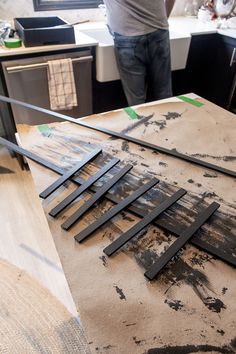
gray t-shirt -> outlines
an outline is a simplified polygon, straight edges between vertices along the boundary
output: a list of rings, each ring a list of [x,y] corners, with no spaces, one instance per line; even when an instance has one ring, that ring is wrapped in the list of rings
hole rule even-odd
[[[166,14],[165,0],[103,0],[106,6],[107,12],[107,17],[108,25],[112,31],[118,33],[122,35],[130,36],[141,35],[153,32],[158,29],[168,29],[168,22]]]

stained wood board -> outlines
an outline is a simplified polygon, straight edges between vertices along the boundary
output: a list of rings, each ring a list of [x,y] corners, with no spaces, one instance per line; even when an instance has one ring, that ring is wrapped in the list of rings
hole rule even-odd
[[[0,257],[15,265],[35,278],[56,297],[68,310],[76,318],[78,314],[70,292],[56,248],[43,210],[36,192],[33,180],[30,172],[21,169],[16,158],[12,158],[7,150],[1,146],[0,149],[0,216],[1,228]]]
[[[115,256],[107,260],[102,251],[110,242],[136,222],[138,218],[127,212],[118,216],[102,228],[84,244],[78,245],[72,237],[100,215],[112,205],[105,201],[101,202],[68,232],[62,231],[60,224],[89,197],[87,193],[81,197],[56,220],[46,216],[75,302],[78,308],[92,350],[96,353],[151,353],[154,347],[156,353],[189,353],[194,350],[200,352],[235,352],[235,325],[236,311],[235,298],[236,292],[235,269],[190,245],[186,247],[161,275],[158,279],[151,283],[146,280],[143,275],[144,271],[173,240],[173,236],[153,226],[137,237]],[[141,147],[70,123],[54,123],[42,130],[37,127],[17,126],[24,146],[29,149],[67,169],[76,163],[86,151],[101,145],[105,152],[121,158],[124,162],[133,164],[134,168],[130,177],[113,192],[124,195],[130,192],[130,181],[133,189],[152,175],[161,179],[160,188],[167,194],[181,187],[187,189],[189,194],[165,217],[170,220],[177,211],[177,220],[186,225],[193,219],[196,212],[214,200],[221,204],[220,209],[195,237],[201,237],[232,254],[236,254],[235,215],[235,179]],[[227,168],[235,170],[235,157],[236,153],[234,136],[235,124],[234,116],[204,100],[200,115],[199,108],[184,102],[166,102],[136,108],[139,114],[145,116],[154,111],[156,120],[165,120],[164,128],[159,130],[155,122],[148,126],[148,140],[156,142],[160,145],[166,141],[166,146],[196,155]],[[92,123],[97,122],[109,128],[121,125],[123,130],[131,124],[125,112],[117,111],[85,118]],[[43,190],[59,176],[33,163],[29,163],[38,192]],[[72,183],[68,183],[42,204],[46,213],[76,186]],[[157,191],[149,193],[149,208],[154,206],[150,199],[158,203],[163,194]],[[173,120],[165,118],[171,111],[182,115]],[[145,133],[145,127],[139,125],[135,137],[142,137],[140,130]],[[214,140],[209,132],[214,132],[221,145],[218,140]],[[205,133],[204,125],[209,133],[198,134],[198,129]],[[193,135],[197,135],[197,146],[193,141]],[[194,129],[192,135],[186,134],[190,124],[189,133]],[[137,206],[147,205],[143,200]],[[87,177],[88,169],[81,176]],[[90,167],[90,174],[94,167]]]

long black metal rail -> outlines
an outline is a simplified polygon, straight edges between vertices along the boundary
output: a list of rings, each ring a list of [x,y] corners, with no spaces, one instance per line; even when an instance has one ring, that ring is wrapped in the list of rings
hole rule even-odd
[[[131,170],[133,166],[131,165],[127,165],[122,168],[112,177],[88,200],[73,214],[60,226],[64,229],[67,230],[82,216],[100,199],[105,195],[107,191],[113,187],[121,178]]]
[[[73,167],[68,171],[66,172],[58,179],[39,194],[40,197],[44,199],[48,197],[50,195],[57,189],[61,186],[76,173],[89,162],[99,155],[102,151],[103,150],[99,148],[95,148],[91,153],[86,154],[86,156]]]
[[[55,207],[49,212],[49,215],[54,217],[58,215],[61,212],[71,203],[89,188],[99,179],[104,175],[113,167],[118,163],[119,163],[120,159],[116,158],[114,158],[111,160],[96,173],[87,179],[83,184],[70,194]]]
[[[0,145],[2,145],[15,152],[30,159],[31,160],[57,173],[62,175],[64,174],[63,169],[52,163],[29,151],[23,148],[22,148],[15,144],[1,137],[0,138]]]
[[[86,123],[82,120],[76,119],[66,115],[48,110],[44,108],[41,108],[37,106],[13,99],[0,95],[0,101],[7,102],[12,104],[16,104],[24,107],[30,109],[56,117],[65,121],[68,121],[81,126],[113,136],[139,145],[171,156],[177,158],[181,159],[206,168],[225,174],[232,177],[236,177],[236,171],[233,171],[195,158],[178,152],[174,150],[172,150],[153,144],[149,143],[133,137],[120,133],[98,126],[93,125]]]
[[[156,207],[146,216],[140,221],[136,224],[130,229],[113,242],[103,250],[104,252],[107,256],[111,256],[113,254],[126,243],[130,240],[138,233],[141,231],[160,215],[163,212],[167,209],[172,205],[184,195],[187,193],[184,189],[181,189],[176,192],[170,197],[166,198],[160,205]]]
[[[189,240],[195,233],[207,220],[220,206],[218,203],[214,202],[208,206],[205,210],[198,214],[196,219],[174,242],[159,258],[144,274],[149,280],[153,280],[166,265],[177,253]]]
[[[119,203],[103,215],[93,223],[83,230],[77,235],[74,237],[76,241],[80,243],[83,241],[100,227],[104,225],[104,224],[123,210],[129,205],[153,187],[160,181],[154,177],[152,180],[143,185],[131,194],[131,195],[124,199]]]
[[[54,164],[25,149],[5,139],[0,137],[0,144],[5,146],[11,150],[30,159],[43,166],[63,176],[65,169]],[[189,242],[195,246],[227,263],[236,267],[236,258],[229,254],[224,252],[223,249],[217,248],[210,244],[199,238],[192,238]],[[172,226],[167,224],[162,220],[157,219],[153,221],[154,226],[155,225],[162,228],[178,237],[181,235],[181,231],[176,229]],[[131,205],[126,209],[130,212],[142,218],[147,214],[147,212],[138,208],[133,205]],[[108,192],[105,196],[106,199],[116,204],[120,203],[120,199],[115,195]],[[82,185],[85,181],[81,178],[77,176],[73,176],[71,180],[77,184]],[[93,185],[90,189],[93,193],[97,192],[98,188]]]

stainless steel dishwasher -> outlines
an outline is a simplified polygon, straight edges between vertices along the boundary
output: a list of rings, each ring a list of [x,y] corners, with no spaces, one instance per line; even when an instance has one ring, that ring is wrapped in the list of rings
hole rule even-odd
[[[72,59],[78,105],[72,109],[68,110],[61,110],[57,112],[77,118],[92,114],[92,88],[91,65],[92,58],[91,53],[88,49],[83,51],[67,53],[63,54],[43,56],[17,60],[13,60],[2,62],[2,65],[9,97],[44,108],[50,109],[49,94],[48,88],[47,71],[48,61],[58,59],[70,58]],[[14,118],[16,124],[22,123],[32,125],[44,124],[60,120],[58,119],[39,112],[33,111],[16,105],[12,105],[12,110]]]

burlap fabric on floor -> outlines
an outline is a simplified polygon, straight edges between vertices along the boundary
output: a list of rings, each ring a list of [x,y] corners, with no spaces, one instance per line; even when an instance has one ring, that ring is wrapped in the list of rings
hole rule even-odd
[[[63,353],[90,354],[82,328],[78,323],[65,308],[48,290],[44,288],[35,280],[23,271],[3,260],[0,260],[0,272],[1,276],[0,285],[0,353],[8,354],[24,354],[31,353],[50,354]]]

